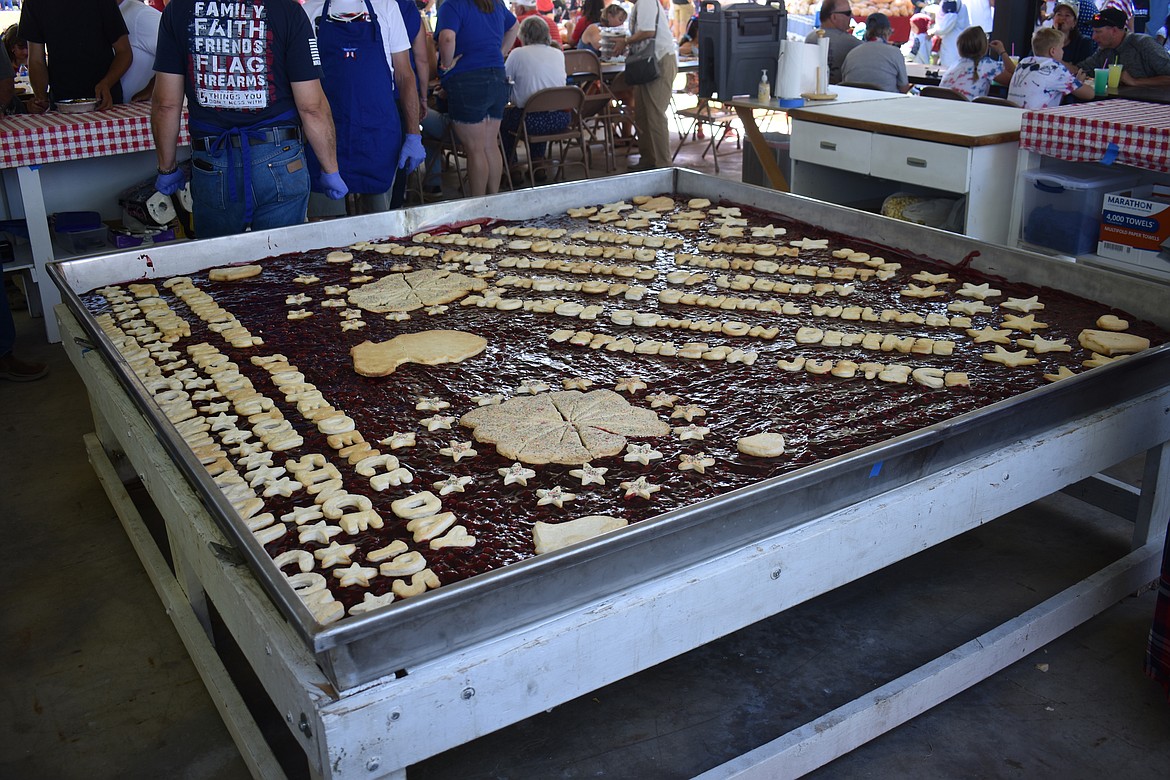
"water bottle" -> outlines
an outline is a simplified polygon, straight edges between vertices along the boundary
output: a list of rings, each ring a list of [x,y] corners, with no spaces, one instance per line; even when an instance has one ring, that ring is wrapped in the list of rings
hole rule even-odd
[[[759,81],[757,98],[760,103],[768,103],[771,99],[771,95],[770,86],[766,69],[763,68],[760,83]]]

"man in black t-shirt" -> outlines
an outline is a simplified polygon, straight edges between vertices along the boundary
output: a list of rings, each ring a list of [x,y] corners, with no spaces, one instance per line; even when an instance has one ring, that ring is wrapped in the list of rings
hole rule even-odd
[[[156,189],[168,195],[183,187],[184,173],[177,165],[176,148],[184,96],[187,100],[192,140],[191,190],[195,230],[200,238],[292,225],[305,222],[310,185],[303,142],[309,142],[322,168],[316,187],[332,199],[342,199],[348,190],[339,173],[333,117],[320,81],[321,69],[313,28],[301,7],[293,0],[174,0],[165,8],[160,25],[155,63],[156,78],[152,101],[152,124],[159,165]]]
[[[29,44],[28,76],[35,96],[29,103],[29,110],[39,113],[48,110],[51,101],[81,98],[98,98],[100,109],[122,102],[120,79],[133,60],[126,26],[118,9],[117,0],[25,0],[22,6],[19,33]]]

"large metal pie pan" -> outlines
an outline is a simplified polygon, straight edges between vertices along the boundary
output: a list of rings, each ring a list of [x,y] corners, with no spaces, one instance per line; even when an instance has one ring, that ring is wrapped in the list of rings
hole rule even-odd
[[[649,519],[598,539],[500,569],[393,604],[390,608],[323,627],[316,623],[262,547],[249,532],[89,314],[78,295],[104,285],[140,279],[162,279],[225,264],[391,236],[409,235],[430,227],[482,217],[521,219],[559,213],[570,207],[666,192],[753,206],[912,254],[930,257],[968,258],[971,268],[1018,282],[1055,288],[1121,309],[1170,329],[1164,287],[1132,277],[987,244],[961,236],[675,168],[569,184],[257,233],[65,261],[49,267],[64,299],[148,419],[177,464],[251,566],[253,572],[339,690],[351,688],[618,593],[631,586],[698,563],[931,474],[1011,442],[1026,440],[1064,422],[1136,398],[1165,385],[1170,375],[1170,346],[1159,347],[1110,365],[905,435]]]

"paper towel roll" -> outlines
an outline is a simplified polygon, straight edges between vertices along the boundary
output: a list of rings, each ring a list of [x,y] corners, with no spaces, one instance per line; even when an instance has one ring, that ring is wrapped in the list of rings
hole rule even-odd
[[[776,85],[776,97],[783,99],[798,98],[803,93],[816,92],[816,70],[822,54],[820,45],[813,45],[802,42],[781,41],[778,61]]]

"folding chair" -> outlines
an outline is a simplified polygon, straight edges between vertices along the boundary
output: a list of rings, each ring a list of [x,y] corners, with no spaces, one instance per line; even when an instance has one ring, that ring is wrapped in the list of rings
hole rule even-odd
[[[453,123],[448,123],[446,131],[440,144],[439,149],[455,170],[461,196],[466,197],[466,190],[467,174],[459,160],[466,158],[466,153],[455,132]],[[497,143],[503,162],[503,173],[507,180],[509,190],[515,189],[511,173],[507,164],[507,156],[504,149],[502,140],[497,135]]]
[[[675,110],[676,118],[690,121],[690,125],[683,129],[680,123],[679,140],[672,156],[672,163],[690,137],[699,138],[699,129],[705,126],[709,127],[709,134],[700,158],[704,158],[709,150],[712,154],[715,170],[719,174],[718,152],[720,146],[728,134],[735,131],[731,124],[738,118],[734,111],[726,108],[714,109],[711,104],[711,100],[700,98],[695,108]],[[741,149],[741,142],[738,132],[736,132],[736,149]]]
[[[564,53],[569,83],[581,88],[584,93],[584,101],[581,108],[581,116],[590,150],[594,144],[602,144],[606,173],[616,170],[613,123],[622,119],[615,105],[616,99],[604,79],[600,61],[596,54],[587,50],[569,50]]]
[[[994,105],[1018,108],[1022,107],[1017,103],[1005,98],[990,96],[981,96],[974,99],[972,102],[990,105]]]
[[[953,89],[928,85],[920,88],[919,95],[923,97],[938,98],[965,102],[969,102],[967,97],[962,93]]]
[[[534,184],[536,164],[532,155],[532,145],[539,143],[548,144],[545,161],[541,161],[541,167],[547,167],[552,158],[553,144],[560,145],[559,167],[554,178],[563,178],[569,149],[576,145],[581,151],[582,158],[580,163],[588,179],[590,175],[586,136],[581,117],[581,110],[584,100],[584,94],[579,87],[572,86],[548,88],[537,92],[527,99],[521,116],[517,140],[525,145],[529,182]],[[568,126],[563,130],[542,134],[533,134],[528,130],[527,121],[529,113],[567,111],[570,117]]]

